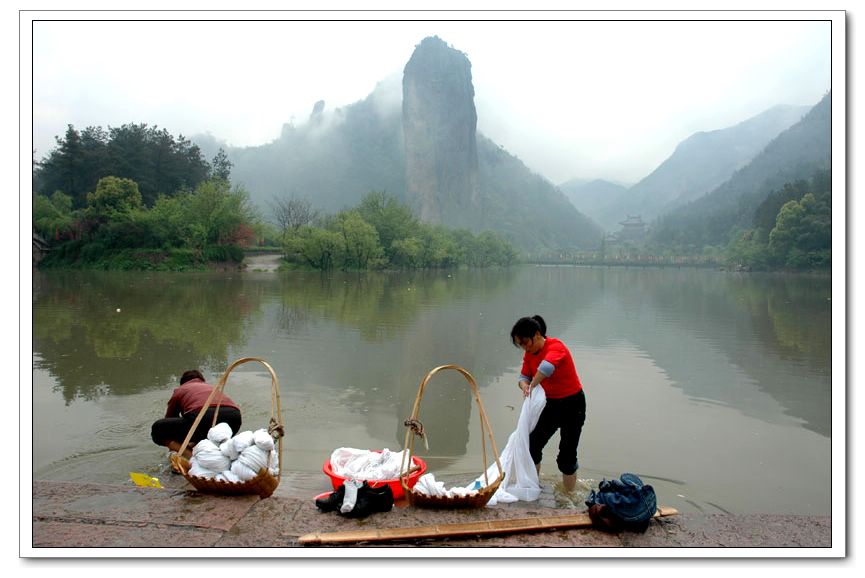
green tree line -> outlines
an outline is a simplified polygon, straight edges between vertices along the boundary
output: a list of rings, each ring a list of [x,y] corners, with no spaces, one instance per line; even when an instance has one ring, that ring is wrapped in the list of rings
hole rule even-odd
[[[208,261],[241,263],[243,256],[242,247],[256,244],[263,234],[260,220],[250,203],[246,191],[223,178],[215,177],[201,182],[192,190],[181,189],[172,196],[160,195],[150,208],[145,205],[137,183],[129,179],[106,175],[97,182],[94,191],[87,193],[85,205],[76,210],[71,196],[57,190],[49,197],[37,194],[33,201],[33,224],[35,232],[50,242],[51,248],[40,266],[73,266],[112,269],[157,269],[178,270],[205,265]]]
[[[35,192],[49,197],[59,190],[70,197],[74,208],[83,208],[87,203],[87,196],[103,177],[114,176],[131,180],[137,184],[143,205],[150,208],[161,195],[171,196],[182,190],[194,189],[199,183],[212,178],[228,179],[231,165],[221,148],[210,164],[205,160],[198,146],[182,136],[175,138],[167,130],[145,124],[128,124],[118,127],[88,127],[81,132],[69,124],[64,137],[56,137],[56,146],[40,161],[34,163],[33,188]]]
[[[323,270],[335,269],[352,270],[391,268],[435,268],[506,266],[516,262],[517,252],[506,240],[487,230],[476,235],[465,229],[453,229],[421,222],[413,213],[410,207],[384,192],[374,191],[367,194],[356,207],[315,219],[316,223],[296,223],[296,227],[283,229],[283,248],[286,261],[291,265]]]
[[[39,266],[121,269],[179,270],[204,266],[209,262],[242,262],[244,246],[280,244],[290,264],[317,269],[438,268],[511,264],[517,256],[510,244],[489,231],[478,234],[420,223],[409,208],[387,194],[372,191],[355,208],[320,217],[308,201],[293,199],[273,204],[270,224],[258,214],[244,188],[230,184],[231,163],[221,149],[209,164],[195,145],[155,127],[131,124],[105,131],[91,126],[80,133],[70,125],[65,136],[41,163],[34,163],[33,229],[52,247]]]
[[[752,228],[735,231],[726,249],[727,260],[732,265],[756,269],[784,268],[789,269],[823,269],[831,267],[831,172],[819,171],[811,179],[794,181],[771,193],[760,205],[755,212]]]

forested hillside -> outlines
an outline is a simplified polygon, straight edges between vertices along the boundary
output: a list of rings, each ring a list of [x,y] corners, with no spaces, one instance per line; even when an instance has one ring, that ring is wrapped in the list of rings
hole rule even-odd
[[[466,72],[465,56],[437,39],[427,38],[415,50],[429,49],[450,57],[431,59],[440,66],[458,65],[458,74],[443,70],[413,70],[412,90],[424,92],[414,99],[424,105],[405,108],[392,80],[380,83],[366,99],[329,112],[322,102],[316,104],[307,122],[286,125],[279,138],[263,146],[225,149],[233,165],[233,180],[248,190],[255,205],[264,208],[280,198],[307,199],[318,212],[330,213],[356,205],[369,191],[382,191],[407,204],[421,218],[427,210],[429,224],[468,229],[475,233],[490,230],[527,252],[555,251],[561,248],[598,248],[604,233],[599,226],[575,208],[553,184],[530,169],[524,163],[470,127],[452,127],[461,136],[456,143],[444,138],[441,130],[430,130],[431,115],[439,119],[464,108],[473,112],[471,77]],[[213,151],[220,145],[212,136],[194,137],[204,150]],[[456,75],[460,90],[437,91],[436,80],[452,82]],[[406,143],[410,141],[415,153],[410,167],[406,160]],[[476,142],[476,170],[472,158],[472,142]],[[405,116],[411,114],[411,125],[406,129]],[[426,74],[433,78],[429,83],[418,77]],[[408,186],[407,172],[411,172],[412,188]]]
[[[758,208],[771,193],[783,189],[785,185],[799,181],[813,179],[818,173],[831,169],[831,93],[825,96],[802,120],[782,133],[765,147],[750,163],[738,171],[727,181],[708,194],[660,218],[651,231],[651,244],[658,250],[669,250],[686,254],[702,251],[705,246],[726,246],[736,231],[752,228]]]
[[[592,249],[599,247],[604,233],[599,225],[574,208],[566,196],[546,179],[533,172],[518,159],[484,136],[478,134],[478,151],[482,200],[484,208],[483,227],[496,231],[517,246],[537,254],[563,247],[579,247]]]
[[[626,205],[621,207],[620,213],[640,214],[647,223],[660,215],[671,211],[710,192],[733,176],[735,172],[748,164],[778,135],[801,120],[811,107],[779,105],[733,126],[717,130],[698,132],[681,142],[671,156],[646,177],[630,188]]]

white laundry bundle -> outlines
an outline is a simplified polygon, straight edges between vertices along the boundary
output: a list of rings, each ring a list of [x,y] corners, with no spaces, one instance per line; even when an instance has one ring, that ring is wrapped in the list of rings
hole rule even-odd
[[[235,447],[234,443],[232,439],[228,439],[221,444],[219,448],[222,454],[228,458],[232,461],[236,460],[240,454]]]
[[[240,478],[236,475],[230,470],[226,470],[218,474],[214,478],[215,480],[228,482],[237,483],[241,482]]]
[[[208,433],[207,439],[211,441],[218,446],[232,437],[232,431],[230,426],[226,423],[220,422],[210,429]]]
[[[390,480],[399,478],[403,457],[403,452],[392,452],[385,447],[381,452],[342,447],[333,451],[330,460],[331,467],[334,473],[347,479],[364,480]]]
[[[252,479],[256,476],[258,472],[250,468],[238,459],[232,463],[230,471],[241,481],[247,481]]]
[[[271,435],[264,429],[260,429],[253,432],[253,443],[259,448],[265,451],[269,451],[274,449],[274,441]]]
[[[194,458],[190,462],[190,468],[188,473],[193,476],[207,478],[212,478],[217,475],[216,473],[200,466]]]
[[[192,453],[192,460],[196,461],[201,468],[217,473],[225,470],[230,467],[230,459],[222,454],[219,447],[209,439],[205,439],[198,442],[194,447]]]
[[[270,452],[263,450],[255,445],[251,445],[242,452],[236,461],[241,463],[256,472],[264,468],[268,467],[269,457]]]
[[[207,438],[198,442],[193,448],[189,474],[197,477],[212,478],[219,481],[242,482],[255,478],[261,469],[267,468],[270,474],[275,476],[279,475],[278,455],[273,437],[264,429],[241,432],[231,438],[231,428],[225,423],[220,423],[209,430]]]
[[[413,489],[429,496],[437,497],[441,496],[450,498],[455,497],[463,497],[476,495],[481,487],[479,483],[467,488],[457,487],[446,489],[444,483],[436,480],[432,473],[427,473],[419,478]]]
[[[234,447],[238,454],[248,447],[254,443],[254,436],[253,432],[249,431],[245,431],[239,433],[232,439]]]

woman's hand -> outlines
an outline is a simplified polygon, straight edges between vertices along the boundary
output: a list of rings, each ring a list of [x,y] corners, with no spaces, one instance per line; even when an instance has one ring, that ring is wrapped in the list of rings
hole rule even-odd
[[[524,398],[528,397],[531,391],[531,385],[529,382],[525,381],[520,381],[518,384],[523,394]]]

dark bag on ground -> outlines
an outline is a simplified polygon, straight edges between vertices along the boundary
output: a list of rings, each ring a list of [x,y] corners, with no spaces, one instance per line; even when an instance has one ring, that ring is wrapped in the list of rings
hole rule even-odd
[[[605,531],[616,532],[625,530],[644,533],[657,509],[656,495],[652,486],[644,484],[638,476],[628,473],[623,473],[618,480],[602,480],[597,491],[593,490],[585,501],[586,505],[594,526]]]

